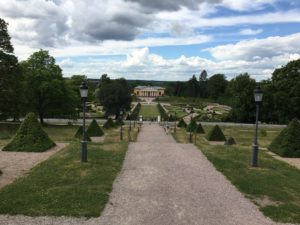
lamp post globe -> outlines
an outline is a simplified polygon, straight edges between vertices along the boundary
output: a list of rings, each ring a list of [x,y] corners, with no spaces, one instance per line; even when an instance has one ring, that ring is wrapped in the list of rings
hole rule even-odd
[[[259,148],[257,140],[258,134],[258,123],[259,111],[259,107],[262,102],[263,96],[263,92],[259,85],[257,86],[254,91],[254,98],[256,105],[256,117],[255,130],[253,142],[252,147],[252,153],[251,166],[256,167],[258,166],[258,156]]]
[[[87,145],[85,129],[85,121],[86,103],[88,95],[88,87],[86,83],[87,82],[82,82],[79,89],[80,89],[80,94],[83,104],[83,137],[81,143],[81,162],[83,163],[87,162]]]

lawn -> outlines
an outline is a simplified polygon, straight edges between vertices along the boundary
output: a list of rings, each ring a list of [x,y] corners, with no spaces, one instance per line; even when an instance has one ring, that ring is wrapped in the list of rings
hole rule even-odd
[[[159,112],[157,106],[158,105],[141,105],[141,109],[139,115],[142,115],[144,119],[145,118],[157,118],[158,114],[159,116]]]
[[[128,145],[128,141],[130,136],[132,141],[136,140],[138,132],[138,126],[133,127],[129,136],[129,126],[123,126],[123,133],[124,141],[120,141],[120,129],[105,130],[105,138],[103,143],[88,143],[88,163],[84,164],[80,163],[81,146],[78,140],[72,138],[76,130],[76,127],[61,126],[48,126],[44,128],[54,140],[72,140],[69,146],[54,155],[31,170],[28,176],[17,179],[16,181],[0,190],[0,214],[20,214],[32,216],[40,216],[44,215],[61,216],[90,217],[98,217],[108,201],[109,195],[112,189],[113,182],[121,169]]]
[[[210,145],[204,138],[205,135],[197,135],[196,142],[198,147],[214,165],[216,169],[223,173],[245,196],[253,201],[265,215],[276,221],[281,222],[300,223],[300,175],[299,170],[283,162],[277,160],[267,154],[265,150],[260,151],[259,156],[259,168],[254,168],[250,166],[251,150],[251,144],[253,136],[253,132],[249,128],[235,127],[228,127],[224,129],[226,135],[231,135],[236,139],[238,144],[236,146]],[[260,135],[259,139],[262,146],[266,148],[279,131],[279,129],[266,129],[268,136]],[[186,133],[184,129],[177,129],[177,133],[174,135],[177,142],[186,142]],[[206,132],[212,127],[205,127]]]

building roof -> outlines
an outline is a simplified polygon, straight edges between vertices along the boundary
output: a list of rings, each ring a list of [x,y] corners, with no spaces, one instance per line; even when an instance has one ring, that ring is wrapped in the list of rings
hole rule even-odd
[[[164,90],[165,88],[164,87],[156,86],[139,86],[135,87],[135,89],[142,90]]]

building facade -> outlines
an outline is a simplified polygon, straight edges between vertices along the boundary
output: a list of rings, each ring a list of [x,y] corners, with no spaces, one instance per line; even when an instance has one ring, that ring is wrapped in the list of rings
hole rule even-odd
[[[134,94],[139,97],[156,97],[163,96],[165,91],[165,88],[157,86],[138,86],[134,88]]]

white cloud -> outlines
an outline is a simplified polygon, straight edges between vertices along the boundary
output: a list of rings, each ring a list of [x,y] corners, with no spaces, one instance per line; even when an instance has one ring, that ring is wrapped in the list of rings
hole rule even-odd
[[[245,29],[241,29],[239,32],[240,35],[254,35],[259,34],[263,32],[263,29],[253,29],[247,28]]]
[[[65,58],[67,59],[63,59],[59,64],[62,68],[70,68],[74,66],[74,64],[70,58]]]
[[[300,33],[296,33],[291,35],[285,36],[280,36],[270,37],[262,39],[244,40],[234,44],[223,45],[207,49],[217,60],[251,60],[256,57],[260,57],[261,58],[278,56],[286,54],[300,54]]]

